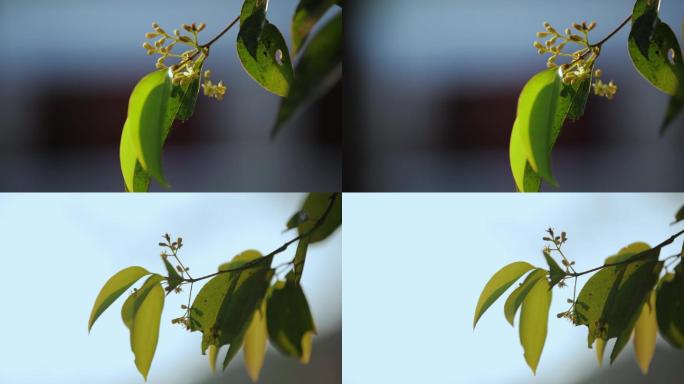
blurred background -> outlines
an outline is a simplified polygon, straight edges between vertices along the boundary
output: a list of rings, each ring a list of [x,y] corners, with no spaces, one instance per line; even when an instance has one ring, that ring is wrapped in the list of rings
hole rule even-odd
[[[33,383],[95,383],[112,384],[145,382],[134,366],[128,332],[120,318],[121,298],[105,311],[88,334],[87,321],[97,293],[110,276],[127,266],[138,265],[154,272],[164,271],[158,244],[164,232],[184,238],[184,246],[180,253],[183,262],[197,273],[215,271],[218,265],[247,249],[256,249],[266,254],[296,235],[291,232],[282,233],[287,219],[298,210],[305,196],[300,194],[219,195],[215,194],[166,194],[162,195],[82,194],[23,195],[3,194],[0,198],[0,229],[2,245],[2,296],[5,309],[0,328],[0,383],[26,384]],[[340,383],[341,376],[341,228],[329,238],[310,247],[302,282],[318,331],[309,365],[303,366],[295,359],[283,357],[270,346],[261,375],[261,383]],[[188,299],[186,293],[167,296],[161,322],[159,341],[147,383],[251,383],[244,371],[242,353],[237,356],[223,375],[211,376],[207,356],[201,355],[201,334],[188,332],[170,321],[184,313],[180,307]],[[276,264],[293,257],[295,249],[291,247],[277,257]]]
[[[124,189],[119,167],[118,150],[121,130],[126,117],[128,98],[138,80],[154,69],[155,59],[146,55],[142,44],[153,20],[169,30],[194,21],[207,23],[200,41],[208,41],[240,13],[241,1],[204,0],[190,3],[178,0],[115,1],[101,0],[0,0],[0,34],[3,38],[0,65],[0,136],[0,172],[3,176],[0,191],[120,191]],[[225,99],[220,102],[200,95],[193,118],[173,129],[164,151],[165,172],[173,191],[288,191],[337,190],[341,189],[342,89],[341,83],[284,128],[275,140],[268,139],[281,99],[264,90],[243,71],[235,51],[236,27],[214,45],[207,63],[216,81],[221,79],[229,86]],[[271,1],[268,19],[278,26],[288,43],[290,24],[298,0]],[[152,190],[162,189],[153,182]]]
[[[636,241],[644,241],[654,246],[683,228],[684,224],[670,225],[676,212],[684,203],[683,194],[344,194],[343,322],[344,326],[343,375],[345,384],[378,383],[552,383],[556,384],[573,383],[681,383],[684,376],[684,352],[673,348],[659,338],[648,376],[643,376],[636,365],[631,341],[611,368],[607,359],[614,340],[608,343],[603,368],[598,368],[594,350],[587,349],[587,327],[575,327],[565,319],[557,319],[555,314],[567,310],[566,298],[572,298],[572,288],[554,289],[546,341],[535,377],[526,365],[516,329],[507,324],[503,312],[505,295],[490,307],[473,330],[473,314],[481,290],[496,271],[513,261],[526,261],[538,266],[545,266],[542,250],[545,243],[542,239],[548,227],[567,232],[568,241],[563,247],[565,255],[575,261],[577,270],[585,270],[598,265],[625,246]],[[662,257],[681,252],[682,238],[662,250]],[[580,278],[578,288],[588,279]]]
[[[633,1],[610,0],[598,1],[489,0],[485,1],[445,0],[375,0],[354,2],[347,10],[347,18],[355,26],[346,30],[347,95],[351,95],[345,111],[344,189],[352,191],[513,191],[515,187],[509,167],[508,146],[518,95],[527,80],[545,67],[546,58],[539,56],[531,45],[545,20],[562,29],[576,22],[595,20],[599,24],[589,37],[597,42],[620,24],[632,11]],[[567,123],[553,152],[553,169],[562,191],[680,191],[684,188],[680,165],[684,160],[684,114],[672,123],[664,137],[659,137],[658,130],[668,104],[668,96],[659,92],[635,71],[627,51],[628,26],[606,43],[597,64],[604,72],[604,81],[614,80],[620,89],[613,101],[590,95],[585,115],[577,123]],[[681,39],[684,1],[661,0],[660,14]]]

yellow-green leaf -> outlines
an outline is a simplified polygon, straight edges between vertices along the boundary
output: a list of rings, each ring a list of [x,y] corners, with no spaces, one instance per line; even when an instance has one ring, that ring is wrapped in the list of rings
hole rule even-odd
[[[303,204],[301,211],[307,215],[308,220],[302,222],[298,227],[298,233],[301,235],[307,232],[314,227],[320,218],[324,215],[326,210],[329,205],[332,193],[311,192],[307,197]],[[311,244],[325,239],[339,228],[342,222],[342,200],[338,194],[336,199],[324,222],[309,236],[308,242]]]
[[[264,362],[266,351],[267,334],[266,317],[266,301],[264,300],[260,310],[255,311],[253,318],[244,336],[243,354],[246,371],[253,382],[257,382],[259,377],[260,371]]]
[[[518,130],[524,153],[532,169],[542,178],[551,184],[557,186],[551,171],[551,157],[552,137],[562,83],[556,69],[549,69],[536,74],[525,84],[518,100],[516,121],[519,125]]]
[[[474,316],[473,327],[475,327],[479,319],[482,315],[508,288],[524,274],[535,267],[527,262],[514,262],[503,267],[492,276],[485,286],[479,297]]]
[[[527,296],[538,280],[542,278],[545,278],[548,272],[543,269],[536,269],[528,275],[522,284],[513,291],[506,301],[504,307],[504,313],[507,320],[513,327],[514,324],[514,317],[519,307]]]
[[[552,295],[548,280],[539,278],[523,302],[520,317],[519,333],[521,345],[523,346],[525,359],[528,365],[536,375],[537,368],[543,349],[547,333],[548,317]]]
[[[155,352],[158,340],[161,315],[164,303],[164,291],[160,284],[164,277],[154,274],[145,281],[142,287],[129,296],[122,308],[122,319],[124,323],[130,330],[130,345],[135,357],[135,365],[146,381]]]
[[[304,364],[308,363],[311,355],[312,338],[316,331],[314,323],[306,297],[300,284],[296,283],[290,274],[286,282],[276,284],[267,302],[266,320],[268,335],[272,345],[284,354],[296,357]]]
[[[314,26],[330,7],[335,4],[336,0],[300,0],[292,20],[291,27],[292,49],[295,56],[306,40],[310,32]]]
[[[216,365],[218,348],[214,345],[209,345],[208,350],[208,358],[212,374],[216,374]]]
[[[91,312],[88,324],[88,330],[90,330],[97,319],[107,308],[131,286],[142,277],[150,273],[146,269],[136,266],[123,269],[111,277],[105,284],[99,293],[96,299]]]
[[[604,339],[599,337],[595,339],[594,347],[596,348],[596,354],[599,366],[602,366],[602,364],[605,348],[606,343]]]
[[[154,177],[163,185],[167,185],[162,169],[161,151],[167,116],[167,106],[171,91],[171,85],[170,78],[166,70],[160,70],[151,73],[142,78],[134,88],[129,100],[127,120],[122,135],[128,135],[128,138],[122,137],[122,142],[127,145],[131,143],[137,159],[144,170]],[[122,170],[129,190],[133,190],[130,174],[131,167],[130,152],[128,148],[122,148],[126,156],[122,161]]]
[[[643,374],[647,374],[649,366],[655,351],[657,332],[657,324],[655,303],[656,305],[655,291],[652,291],[647,302],[643,305],[640,316],[635,324],[633,340],[635,357],[640,368]]]
[[[523,148],[522,137],[520,133],[521,128],[517,118],[516,119],[511,133],[509,149],[509,153],[511,169],[516,185],[517,190],[520,192],[537,192],[540,190],[541,182],[539,175],[534,172],[527,159],[527,156]]]

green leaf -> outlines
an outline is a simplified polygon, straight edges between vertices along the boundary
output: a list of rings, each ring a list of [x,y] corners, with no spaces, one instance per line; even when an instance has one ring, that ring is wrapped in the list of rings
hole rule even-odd
[[[675,215],[675,221],[671,224],[674,224],[684,220],[684,206],[682,206],[677,212]]]
[[[550,127],[550,132],[549,155],[557,140],[566,118],[575,120],[582,116],[587,100],[590,88],[591,78],[588,78],[577,84],[571,85],[561,84],[558,97],[556,103],[557,103]],[[521,192],[538,192],[541,187],[541,178],[532,167],[528,158],[528,153],[525,148],[523,138],[524,120],[515,119],[510,139],[509,152],[511,168],[516,184],[517,190]],[[554,70],[547,70],[550,72]]]
[[[519,335],[521,344],[523,346],[525,359],[528,365],[535,374],[544,346],[547,333],[548,317],[552,295],[551,288],[546,279],[538,279],[523,302],[520,317]]]
[[[259,374],[264,362],[268,338],[266,320],[266,301],[265,299],[259,309],[255,311],[253,317],[244,337],[244,344],[243,351],[245,367],[249,376],[253,382],[258,382]]]
[[[160,275],[153,274],[146,281],[140,289],[131,294],[122,307],[122,319],[124,323],[130,330],[130,344],[135,357],[135,365],[146,381],[155,352],[158,340],[161,315],[164,303],[164,291],[160,284],[163,279]]]
[[[295,71],[296,75],[286,98],[282,100],[275,125],[270,136],[275,136],[281,127],[299,111],[303,110],[313,100],[327,91],[340,79],[342,71],[342,13],[340,12],[320,29],[303,52],[297,64]]]
[[[309,242],[309,238],[304,238],[299,241],[298,245],[293,262],[294,262],[294,271],[295,275],[294,279],[298,284],[300,282],[304,267]]]
[[[684,63],[681,56],[681,51],[675,35],[671,28],[665,23],[661,22],[658,16],[659,1],[643,0],[636,0],[632,16],[632,26],[628,41],[628,50],[633,63],[639,73],[659,90],[672,96],[677,95],[684,79]],[[671,61],[670,55],[674,56]]]
[[[255,81],[267,90],[280,96],[287,95],[294,76],[289,52],[283,36],[278,29],[267,21],[265,17],[268,0],[246,0],[243,5],[240,18],[240,29],[237,40],[237,52],[244,69]]]
[[[551,172],[551,148],[553,127],[562,83],[556,69],[548,69],[533,76],[525,85],[519,97],[517,109],[516,122],[519,126],[517,130],[521,140],[523,150],[530,165],[535,172],[552,185],[558,186]]]
[[[302,364],[307,364],[310,358],[312,338],[316,331],[308,303],[301,286],[296,282],[291,274],[286,281],[277,284],[267,301],[266,319],[269,338],[273,346],[284,354],[297,357]]]
[[[132,192],[145,192],[149,189],[150,179],[150,175],[143,167],[139,160],[139,155],[132,138],[130,120],[127,118],[122,134],[120,146],[120,160],[122,172],[125,182],[126,190]],[[171,85],[170,95],[165,107],[162,128],[162,145],[166,140],[175,119],[176,120],[185,121],[191,117],[193,113],[198,93],[200,80],[199,77],[184,85]],[[201,72],[203,62],[196,63],[196,71]]]
[[[102,288],[97,296],[91,312],[88,324],[88,330],[90,331],[93,325],[99,316],[119,297],[137,281],[144,276],[150,274],[146,269],[136,266],[132,266],[124,269],[118,272],[109,279]]]
[[[507,320],[513,327],[514,324],[514,320],[516,312],[531,290],[538,280],[546,277],[547,271],[543,269],[539,268],[529,274],[521,285],[518,286],[509,296],[504,305],[504,313]]]
[[[286,224],[287,231],[288,230],[289,230],[297,227],[303,223],[309,220],[309,218],[305,211],[298,211],[298,212],[292,215]]]
[[[557,262],[547,253],[543,253],[549,267],[550,286],[553,287],[561,281],[566,275],[565,271],[561,269]]]
[[[641,308],[655,284],[662,268],[662,262],[658,261],[660,248],[651,249],[644,243],[636,243],[624,248],[616,255],[606,259],[606,264],[635,260],[628,263],[607,267],[599,271],[588,280],[578,296],[575,307],[578,324],[585,324],[588,328],[588,345],[591,346],[597,337],[607,341],[612,338],[617,338],[611,354],[612,363],[629,340],[635,323],[640,313]]]
[[[301,211],[305,212],[309,219],[299,225],[298,232],[301,235],[307,232],[316,225],[317,221],[323,216],[329,204],[332,193],[324,193],[314,192],[309,194],[303,204]],[[342,203],[341,199],[338,195],[326,219],[309,237],[309,244],[324,240],[334,232],[342,224]]]
[[[657,290],[656,299],[656,308],[658,328],[662,337],[672,346],[679,349],[684,349],[684,294],[684,268],[681,263],[677,272],[668,274],[663,277]]]
[[[253,265],[247,266],[249,254],[255,260],[262,256],[254,251],[249,253],[244,252],[232,261],[242,265],[246,269],[230,272],[220,273],[204,285],[194,300],[190,313],[191,330],[203,332],[201,348],[203,355],[210,344],[218,348],[229,343],[232,349],[241,347],[242,339],[254,312],[265,296],[273,271],[270,267],[272,257],[267,257],[265,261]],[[228,264],[221,267],[235,268]]]
[[[128,139],[121,139],[124,143],[130,139],[137,159],[145,170],[163,185],[167,185],[162,169],[161,151],[165,126],[166,115],[171,89],[171,81],[166,70],[159,70],[146,75],[134,88],[129,101],[127,120],[122,135],[129,135]],[[126,167],[122,162],[122,171],[130,172],[130,161],[127,148]],[[131,178],[124,173],[124,177],[128,182]],[[131,184],[127,187],[131,190]]]
[[[509,287],[523,275],[535,267],[527,262],[514,262],[502,268],[494,274],[487,283],[481,293],[477,303],[474,316],[473,329],[482,315]]]
[[[173,266],[168,260],[167,256],[162,255],[161,257],[165,265],[168,275],[167,281],[168,285],[166,289],[167,292],[171,292],[182,283],[183,279],[177,272]]]
[[[296,55],[306,40],[311,30],[321,17],[325,14],[328,9],[336,3],[336,0],[300,0],[293,17],[291,26],[292,46],[293,54]]]

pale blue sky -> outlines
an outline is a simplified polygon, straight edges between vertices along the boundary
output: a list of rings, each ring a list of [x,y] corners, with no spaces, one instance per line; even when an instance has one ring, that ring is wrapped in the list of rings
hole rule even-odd
[[[670,226],[676,211],[684,202],[684,195],[622,194],[364,194],[344,194],[343,322],[344,326],[343,372],[345,384],[374,383],[568,383],[578,380],[596,366],[594,352],[586,348],[586,328],[574,328],[568,321],[556,319],[555,314],[567,309],[566,298],[573,296],[570,288],[554,292],[546,345],[535,378],[526,365],[518,339],[518,331],[508,324],[503,315],[503,302],[496,302],[481,319],[476,330],[472,330],[473,312],[482,287],[498,269],[513,261],[523,260],[545,267],[542,255],[544,230],[550,226],[567,232],[569,240],[564,250],[582,271],[601,264],[603,259],[631,242],[642,241],[655,245],[682,228],[682,224]],[[680,239],[662,252],[666,255],[677,253],[682,245]],[[618,358],[633,360],[631,347]]]
[[[304,194],[153,194],[141,195],[107,194],[2,194],[0,198],[0,230],[4,316],[0,329],[0,383],[37,383],[49,379],[51,383],[95,382],[100,383],[143,383],[134,366],[126,329],[120,319],[121,301],[113,304],[99,319],[88,336],[87,322],[94,299],[104,282],[117,271],[131,265],[140,265],[152,271],[163,272],[158,244],[164,231],[185,238],[181,258],[197,274],[214,272],[217,265],[246,249],[255,248],[265,253],[276,248],[296,234],[282,233],[286,220],[299,208]],[[321,336],[339,331],[341,314],[341,234],[339,230],[325,241],[311,246],[303,278],[303,285]],[[148,383],[183,383],[209,372],[206,356],[200,355],[200,334],[187,332],[169,322],[182,314],[180,306],[188,297],[169,295],[165,305],[158,348],[149,376]],[[275,261],[293,257],[293,247]],[[242,357],[232,365],[242,370]]]

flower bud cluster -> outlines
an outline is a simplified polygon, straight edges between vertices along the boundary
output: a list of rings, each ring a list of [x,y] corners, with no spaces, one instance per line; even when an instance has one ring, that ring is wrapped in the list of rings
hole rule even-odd
[[[546,64],[548,68],[558,68],[563,83],[575,85],[591,77],[596,60],[600,54],[601,46],[590,44],[588,35],[596,26],[596,22],[573,23],[572,28],[566,28],[562,34],[547,22],[544,22],[544,31],[536,33],[538,39],[546,39],[543,43],[536,40],[533,44],[540,55],[550,54]],[[597,91],[596,83],[594,86],[595,94],[612,98],[617,87],[611,82],[612,86],[609,88],[599,80],[601,93]],[[558,57],[565,57],[571,61],[561,64],[557,63]],[[574,45],[576,49],[572,51],[563,50],[570,45]],[[600,76],[600,70],[596,70],[598,77]]]

